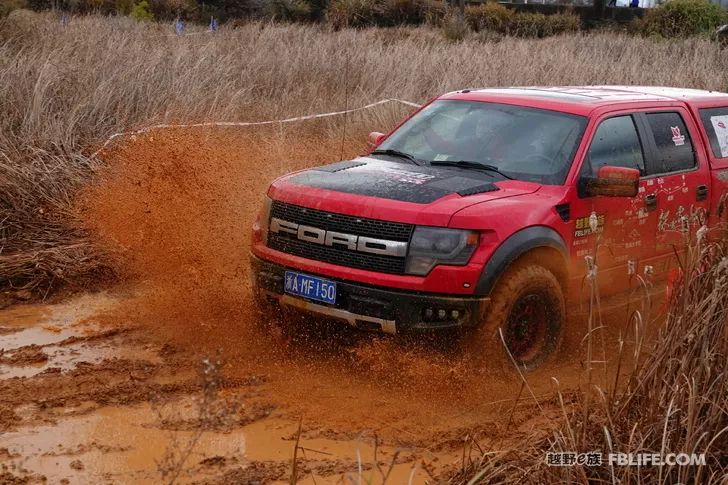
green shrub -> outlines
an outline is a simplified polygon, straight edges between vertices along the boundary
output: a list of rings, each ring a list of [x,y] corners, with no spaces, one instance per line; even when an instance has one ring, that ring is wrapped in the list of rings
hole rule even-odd
[[[545,29],[541,36],[559,35],[560,34],[579,31],[581,26],[581,21],[579,16],[572,13],[560,13],[558,14],[548,15],[546,20]]]
[[[491,30],[502,33],[506,32],[514,16],[514,11],[509,9],[502,5],[497,3],[484,3],[477,6],[468,6],[465,10],[466,19],[471,28],[477,32],[484,30]]]
[[[514,15],[509,24],[507,32],[511,35],[523,37],[535,37],[542,38],[569,32],[577,32],[580,28],[580,20],[578,16],[572,13],[563,13],[548,15],[539,13],[519,12]]]
[[[456,42],[462,41],[468,34],[470,30],[467,20],[459,11],[454,10],[447,13],[443,19],[441,28],[445,38],[451,41]]]
[[[467,7],[465,11],[467,21],[470,27],[476,32],[485,31],[493,31],[498,33],[524,37],[544,37],[578,31],[580,27],[580,18],[571,12],[546,15],[540,13],[516,12],[500,4],[492,3],[485,3],[480,5]]]
[[[719,25],[728,22],[728,15],[719,5],[710,3],[706,0],[668,0],[657,8],[649,9],[642,19],[637,19],[633,26],[634,30],[646,36],[657,35],[668,38],[679,37],[685,37],[703,34],[711,35]]]
[[[13,11],[18,9],[27,8],[27,4],[26,4],[25,0],[0,0],[0,18],[6,17]]]
[[[326,14],[327,21],[336,28],[348,27],[385,26],[392,26],[410,24],[418,25],[424,23],[439,24],[444,17],[447,8],[443,0],[332,0],[329,5]]]
[[[445,1],[439,0],[429,0],[427,6],[424,22],[429,25],[440,27],[444,19],[448,12],[448,5]]]
[[[375,4],[376,18],[374,19],[377,25],[386,26],[409,24],[421,24],[431,19],[430,10],[443,10],[442,2],[438,2],[431,0],[381,0],[379,3]]]
[[[133,0],[115,0],[114,5],[114,9],[116,14],[123,15],[130,15],[134,7],[134,3]]]
[[[272,0],[269,5],[270,15],[276,20],[295,22],[312,21],[313,11],[312,4],[305,0]]]
[[[154,19],[154,17],[149,8],[149,4],[146,0],[142,0],[133,6],[130,16],[138,21],[150,21]]]
[[[508,29],[508,33],[515,36],[526,37],[543,37],[546,33],[548,29],[548,20],[546,15],[540,13],[518,12],[510,21]]]
[[[377,12],[381,10],[380,2],[369,0],[332,0],[326,12],[326,19],[334,28],[355,27],[363,27],[373,25],[377,16]]]

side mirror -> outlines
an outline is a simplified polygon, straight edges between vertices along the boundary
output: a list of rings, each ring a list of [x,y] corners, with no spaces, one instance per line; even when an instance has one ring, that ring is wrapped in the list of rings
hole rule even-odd
[[[374,149],[385,139],[386,135],[380,132],[371,132],[368,136],[367,144],[370,150]]]
[[[599,195],[611,197],[635,197],[638,193],[640,174],[639,170],[631,168],[612,166],[603,166],[599,168],[598,177],[589,177],[584,180],[584,189],[586,194],[592,196]]]

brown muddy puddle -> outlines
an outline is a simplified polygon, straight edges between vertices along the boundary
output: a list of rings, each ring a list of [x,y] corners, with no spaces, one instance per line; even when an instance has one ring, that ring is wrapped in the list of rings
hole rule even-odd
[[[288,483],[299,424],[279,417],[269,417],[243,427],[223,432],[207,430],[197,438],[194,431],[160,429],[160,416],[147,405],[124,408],[113,407],[97,409],[92,415],[64,420],[54,425],[39,426],[5,434],[2,438],[6,458],[2,465],[13,472],[23,470],[44,476],[49,483],[60,483],[65,479],[72,483],[160,483],[164,476],[159,470],[160,463],[177,442],[180,450],[186,450],[190,443],[194,444],[177,481],[181,483],[198,482],[208,480],[219,482],[220,471],[229,470],[229,478],[238,477],[240,483]],[[375,467],[374,437],[363,435],[349,441],[301,437],[298,443],[302,470],[300,483],[358,483],[360,471],[365,483],[381,483],[381,471]],[[432,473],[449,464],[457,465],[460,454],[417,450],[420,460],[415,463],[413,450],[377,445],[376,456],[382,471],[389,476],[389,483],[426,483]]]
[[[111,304],[113,299],[105,294],[85,295],[64,304],[52,305],[27,305],[19,306],[0,312],[0,379],[8,379],[16,377],[31,377],[53,368],[66,371],[72,370],[80,363],[98,363],[106,359],[115,357],[139,360],[159,361],[151,346],[142,348],[119,346],[113,337],[115,332],[104,331],[92,317],[95,313]]]
[[[189,449],[189,454],[179,467],[178,483],[289,483],[302,410],[284,403],[296,399],[298,389],[275,375],[310,371],[287,368],[271,371],[273,383],[257,378],[223,385],[220,393],[237,405],[226,423],[217,423],[197,435],[202,391],[188,381],[195,363],[167,355],[166,350],[139,335],[136,329],[107,329],[93,317],[114,305],[124,304],[122,298],[102,293],[79,297],[62,304],[17,306],[0,312],[0,346],[5,363],[0,368],[0,414],[14,408],[15,421],[0,421],[0,483],[20,476],[32,483],[158,483],[170,480],[165,460]],[[359,401],[357,413],[380,404],[377,419],[366,421],[359,415],[349,426],[328,425],[325,410],[338,406],[327,401],[314,411],[325,411],[316,421],[309,413],[301,425],[297,465],[300,483],[381,483],[383,475],[388,475],[387,483],[430,483],[444,468],[460,466],[461,449],[429,440],[430,432],[417,433],[418,421],[409,422],[410,429],[391,429],[384,439],[371,430],[381,425],[381,416],[409,410],[395,410],[385,397],[367,397],[368,390],[352,382],[352,387],[341,391],[342,406]],[[154,398],[114,397],[112,382],[128,372],[132,385],[161,385]],[[326,387],[327,376],[321,376],[320,388],[312,389],[311,398],[334,397]],[[443,435],[443,443],[452,441],[453,436]],[[392,426],[398,422],[391,417],[385,420]],[[169,369],[165,372],[148,371],[156,368]],[[124,405],[107,405],[116,399]],[[401,431],[403,439],[393,439]],[[76,400],[74,386],[80,389]]]
[[[375,359],[366,376],[361,368],[343,369],[345,358],[330,352],[298,350],[296,356],[281,360],[275,354],[253,365],[243,353],[229,364],[234,368],[220,381],[216,401],[201,412],[204,393],[195,376],[196,358],[190,352],[173,352],[136,328],[109,328],[95,319],[110,307],[129,304],[126,297],[101,293],[82,296],[58,305],[21,306],[0,312],[2,357],[10,359],[25,351],[27,360],[3,365],[0,380],[0,418],[5,404],[13,407],[16,420],[0,422],[0,480],[21,476],[33,483],[169,483],[170,469],[180,472],[175,483],[289,483],[299,430],[297,468],[300,483],[381,483],[386,474],[388,483],[441,483],[443,474],[461,468],[468,437],[475,437],[479,447],[498,449],[517,436],[547,430],[553,409],[549,404],[550,376],[555,372],[564,390],[575,384],[567,364],[528,377],[546,412],[538,410],[526,393],[517,401],[518,383],[483,382],[477,387],[472,379],[444,385],[444,392],[428,394],[433,386],[413,383],[411,388],[380,380],[391,371],[385,366],[402,364],[394,356],[416,365],[422,375],[444,376],[436,364],[418,361],[414,350],[390,342],[365,342],[366,362]],[[216,418],[205,425],[200,424],[205,411]],[[150,393],[134,393],[136,388],[150,389]]]

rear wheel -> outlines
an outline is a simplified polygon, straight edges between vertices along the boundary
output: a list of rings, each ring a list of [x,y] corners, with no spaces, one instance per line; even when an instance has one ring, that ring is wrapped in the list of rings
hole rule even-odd
[[[469,347],[474,359],[484,366],[493,367],[513,366],[509,354],[522,369],[531,370],[537,367],[550,358],[557,350],[560,344],[565,313],[564,299],[560,284],[552,272],[538,264],[516,264],[505,272],[491,294],[491,302],[483,321],[472,337]]]

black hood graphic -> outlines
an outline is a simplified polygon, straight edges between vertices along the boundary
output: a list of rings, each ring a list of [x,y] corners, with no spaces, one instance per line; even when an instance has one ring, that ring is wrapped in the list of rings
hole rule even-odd
[[[495,179],[487,172],[426,166],[421,166],[385,161],[372,158],[359,158],[354,160],[341,162],[315,168],[295,175],[288,179],[291,183],[346,193],[376,197],[414,203],[426,204],[431,203],[449,194],[457,193],[463,197],[480,193],[500,190],[492,183]]]

